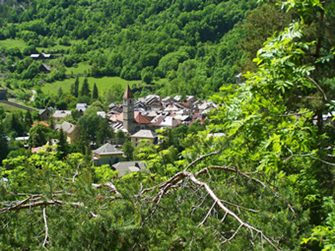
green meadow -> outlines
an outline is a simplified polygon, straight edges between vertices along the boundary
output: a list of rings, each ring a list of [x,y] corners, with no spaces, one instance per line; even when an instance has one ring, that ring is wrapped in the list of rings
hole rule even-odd
[[[91,66],[86,62],[82,62],[77,65],[73,67],[67,67],[66,70],[66,74],[68,75],[70,75],[75,74],[73,75],[87,74],[90,70]]]
[[[0,48],[7,48],[5,49],[17,48],[21,50],[22,50],[27,47],[27,45],[23,40],[19,39],[8,39],[4,40],[0,40]]]
[[[95,82],[97,86],[100,94],[102,94],[106,93],[109,89],[116,88],[123,88],[128,84],[132,86],[141,83],[141,81],[128,81],[123,79],[119,77],[103,77],[101,78],[87,77],[90,87],[91,91],[93,88],[93,86]],[[71,79],[66,79],[64,80],[46,84],[41,88],[43,93],[46,94],[56,95],[58,91],[59,88],[63,88],[62,89],[64,93],[70,92],[71,85],[75,82],[75,78],[69,78]],[[85,77],[79,77],[80,86],[80,88],[83,82],[84,78]]]

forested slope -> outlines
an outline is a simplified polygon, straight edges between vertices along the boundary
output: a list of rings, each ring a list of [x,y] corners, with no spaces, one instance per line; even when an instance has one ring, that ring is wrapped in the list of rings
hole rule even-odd
[[[273,3],[256,5],[256,1],[218,1],[214,0],[208,1],[192,0],[184,1],[47,1],[34,0],[17,3],[15,10],[7,14],[8,18],[3,22],[0,34],[0,39],[21,38],[31,46],[16,54],[20,59],[42,47],[44,51],[60,53],[64,56],[56,65],[57,70],[51,77],[39,76],[37,70],[31,66],[32,62],[13,64],[17,59],[13,58],[8,60],[8,70],[14,73],[7,79],[27,79],[31,85],[64,78],[64,66],[69,67],[80,62],[89,62],[91,69],[88,74],[94,76],[119,76],[128,80],[141,79],[148,83],[157,82],[155,89],[167,94],[188,94],[206,96],[219,88],[223,83],[236,82],[235,74],[254,68],[251,61],[259,47],[273,32],[282,29],[288,22],[290,17],[275,7]],[[21,68],[30,69],[29,73]],[[165,81],[156,81],[163,78]],[[23,86],[30,85],[24,82]]]

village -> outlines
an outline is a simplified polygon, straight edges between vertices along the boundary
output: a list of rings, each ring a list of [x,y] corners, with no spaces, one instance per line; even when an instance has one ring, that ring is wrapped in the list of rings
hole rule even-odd
[[[113,103],[109,105],[107,111],[97,111],[96,115],[107,121],[109,126],[115,133],[121,132],[128,136],[132,144],[135,148],[142,140],[149,144],[159,144],[159,140],[157,136],[156,130],[163,128],[174,128],[183,125],[188,126],[195,122],[204,123],[206,117],[211,110],[217,107],[215,103],[208,101],[202,101],[193,96],[188,96],[184,97],[178,96],[161,98],[160,96],[152,94],[136,100],[130,87],[128,85],[124,91],[122,104]],[[97,166],[105,165],[109,165],[112,169],[117,170],[120,176],[130,172],[145,170],[145,163],[140,160],[136,161],[126,161],[125,154],[122,149],[122,145],[105,140],[104,144],[99,147],[91,146],[93,163]],[[80,136],[80,131],[77,125],[72,122],[71,117],[73,111],[69,110],[56,110],[51,107],[37,111],[39,120],[35,124],[49,126],[51,120],[53,129],[57,131],[61,130],[65,133],[67,144],[73,144]],[[57,144],[57,140],[51,140],[47,144],[30,148],[33,153],[43,151]],[[89,107],[89,105],[85,103],[77,103],[75,110],[83,116]],[[29,135],[22,137],[17,137],[15,140],[23,143],[26,148],[28,148]]]

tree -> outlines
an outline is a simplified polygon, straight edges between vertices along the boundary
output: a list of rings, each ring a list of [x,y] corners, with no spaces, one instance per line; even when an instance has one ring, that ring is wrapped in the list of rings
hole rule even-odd
[[[82,85],[80,93],[81,96],[85,96],[90,97],[90,92],[88,80],[89,79],[85,78]]]
[[[9,148],[8,150],[8,142],[5,132],[4,132],[2,124],[0,122],[0,164],[2,160],[7,156]]]
[[[47,127],[43,125],[39,124],[30,129],[29,134],[29,143],[30,147],[35,147],[45,145],[48,141],[51,135],[51,130]]]
[[[62,98],[62,97],[64,93],[63,94],[63,90],[60,86],[58,89],[57,95],[59,99]]]
[[[93,99],[95,100],[99,98],[98,89],[96,83],[94,83],[94,85],[92,95],[92,99]]]
[[[33,123],[33,119],[30,111],[28,110],[25,114],[24,120],[25,126],[25,130],[28,131],[31,127]]]
[[[131,142],[132,141],[127,140],[123,145],[122,149],[126,157],[126,160],[133,160],[134,148],[134,147]]]
[[[71,94],[75,97],[78,97],[79,91],[79,79],[80,78],[76,77],[74,84],[71,85],[71,92],[70,90]]]
[[[69,152],[69,146],[67,142],[65,132],[64,134],[63,130],[59,130],[58,135],[57,153],[58,158],[60,159],[64,159],[64,158]]]

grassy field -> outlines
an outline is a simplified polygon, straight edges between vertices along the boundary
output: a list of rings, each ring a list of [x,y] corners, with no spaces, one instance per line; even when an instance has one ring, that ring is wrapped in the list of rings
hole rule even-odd
[[[27,47],[27,45],[23,40],[19,39],[8,39],[4,40],[0,40],[0,47],[8,49],[13,48],[17,48],[21,50],[22,50]]]
[[[7,112],[25,112],[26,110],[18,108],[18,107],[13,106],[0,102],[0,107],[1,107]]]
[[[66,68],[66,74],[68,75],[72,74],[76,75],[81,74],[87,74],[89,71],[91,67],[87,62],[83,62],[79,63],[76,67],[70,67]]]
[[[141,81],[128,81],[123,79],[119,77],[104,77],[100,78],[88,77],[88,81],[90,86],[91,91],[93,88],[94,83],[96,83],[98,88],[99,94],[102,96],[110,89],[117,87],[125,88],[126,84],[128,84],[132,86],[141,83]],[[70,92],[70,87],[75,81],[74,77],[69,79],[66,79],[62,81],[58,81],[44,85],[42,88],[42,92],[45,94],[49,94],[56,95],[59,88],[61,87],[64,93],[69,92]],[[83,82],[84,77],[79,77],[80,85],[79,89],[80,88]]]

